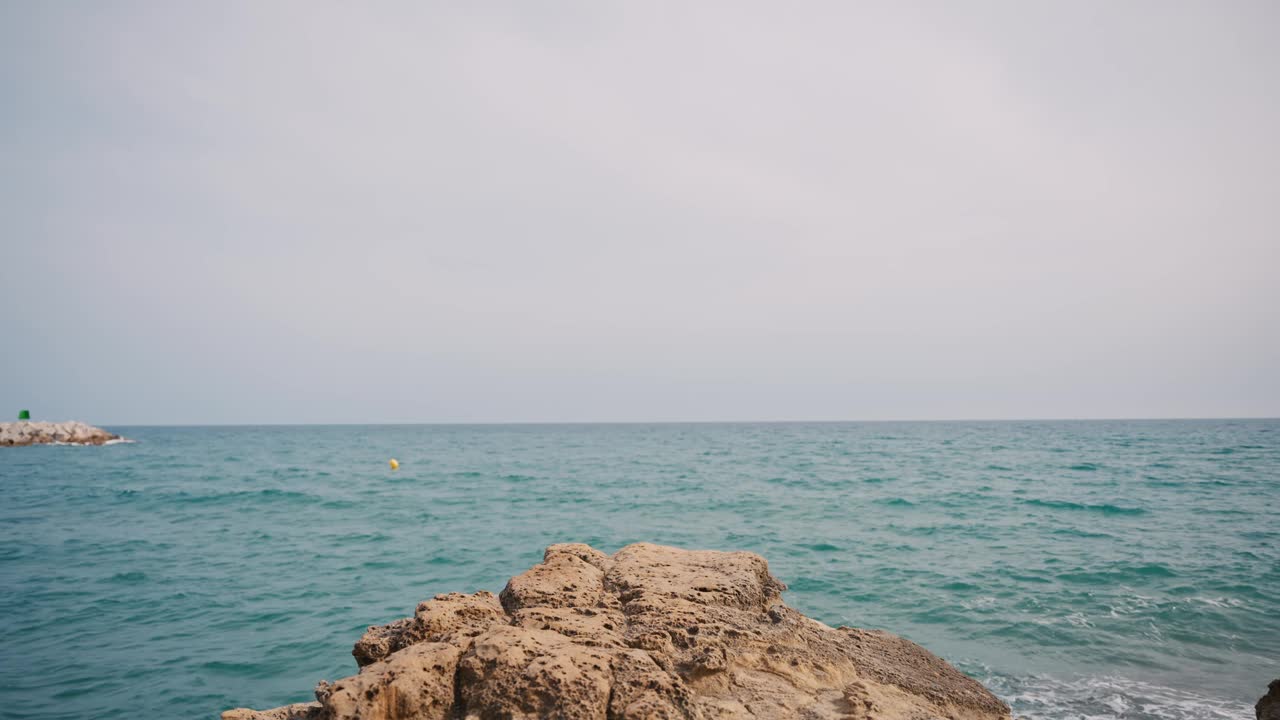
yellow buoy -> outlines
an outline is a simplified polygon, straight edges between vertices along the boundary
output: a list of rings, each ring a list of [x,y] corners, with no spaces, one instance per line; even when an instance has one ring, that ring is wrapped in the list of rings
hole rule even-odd
[[[399,462],[393,458],[389,462],[390,468],[393,470],[398,470],[399,466]]]

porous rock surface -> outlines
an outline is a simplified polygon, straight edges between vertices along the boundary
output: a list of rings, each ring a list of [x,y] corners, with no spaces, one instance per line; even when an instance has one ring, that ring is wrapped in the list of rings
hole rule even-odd
[[[500,719],[629,720],[749,718],[928,720],[1004,720],[1010,709],[978,683],[914,643],[884,632],[825,626],[782,604],[783,584],[771,575],[763,557],[747,552],[693,551],[643,543],[627,546],[611,557],[582,543],[549,546],[542,563],[511,579],[501,595],[449,593],[419,604],[413,617],[370,628],[353,649],[360,673],[316,688],[317,701],[263,711],[240,709],[223,712],[223,720],[391,720]]]
[[[21,446],[58,443],[68,444],[101,445],[109,441],[122,439],[119,436],[102,429],[76,421],[61,422],[27,421],[0,423],[0,446]]]

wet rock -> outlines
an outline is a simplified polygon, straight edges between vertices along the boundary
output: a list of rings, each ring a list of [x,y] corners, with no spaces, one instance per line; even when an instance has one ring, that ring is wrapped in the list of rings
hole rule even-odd
[[[413,617],[369,629],[352,650],[361,669],[356,676],[317,686],[317,704],[279,708],[264,714],[236,709],[226,720],[402,720],[413,718],[556,718],[589,720],[683,718],[810,718],[1007,720],[1010,710],[981,685],[914,643],[885,632],[827,627],[785,606],[780,597],[785,586],[770,574],[764,558],[745,552],[691,551],[643,543],[629,546],[610,556],[581,544],[552,545],[540,564],[511,579],[499,598],[490,593],[440,595],[420,605]]]
[[[1255,706],[1255,710],[1256,720],[1280,720],[1280,679],[1275,679],[1269,685],[1268,692],[1260,699]]]

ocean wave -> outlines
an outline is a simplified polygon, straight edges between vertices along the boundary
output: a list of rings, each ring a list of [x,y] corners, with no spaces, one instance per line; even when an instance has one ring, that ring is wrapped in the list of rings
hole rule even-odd
[[[117,583],[134,584],[146,582],[148,577],[144,572],[136,571],[125,572],[117,573],[104,581],[110,583]]]
[[[310,503],[323,500],[320,496],[306,492],[274,488],[256,489],[221,492],[191,492],[183,491],[166,495],[165,499],[169,502],[191,505],[214,505],[233,504],[251,501],[258,503],[274,502],[285,503]]]
[[[1113,538],[1114,536],[1108,533],[1092,532],[1081,528],[1070,527],[1066,528],[1060,528],[1052,530],[1051,533],[1055,535],[1063,535],[1084,538]]]
[[[1025,504],[1052,509],[1094,512],[1109,515],[1138,515],[1148,513],[1144,508],[1120,506],[1109,504],[1088,504],[1065,501],[1033,499],[1021,500]]]
[[[1245,606],[1245,602],[1236,598],[1220,597],[1215,598],[1200,596],[1196,596],[1189,599],[1197,602],[1217,608],[1233,608]]]
[[[126,444],[133,444],[138,441],[125,438],[118,438],[105,441],[99,445],[95,445],[91,443],[55,441],[42,444],[49,446],[72,447],[92,447],[113,445]]]
[[[1169,578],[1176,577],[1177,573],[1166,565],[1157,562],[1137,565],[1125,564],[1115,564],[1098,568],[1078,567],[1056,575],[1057,579],[1068,582],[1097,585],[1103,587],[1110,583],[1147,582],[1153,578]]]
[[[1062,679],[1041,675],[1013,677],[994,674],[980,679],[1014,709],[1014,716],[1030,720],[1062,720],[1066,718],[1085,720],[1242,720],[1253,716],[1253,707],[1239,701],[1145,682],[1120,676],[1099,676]]]

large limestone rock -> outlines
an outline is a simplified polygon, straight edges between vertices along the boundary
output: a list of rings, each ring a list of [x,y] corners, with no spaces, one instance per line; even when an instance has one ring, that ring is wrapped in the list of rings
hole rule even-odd
[[[0,446],[25,446],[35,444],[61,443],[66,444],[100,445],[113,440],[121,440],[120,436],[78,421],[60,422],[42,422],[20,421],[0,423]]]
[[[825,626],[787,607],[779,598],[784,585],[771,575],[763,558],[747,552],[691,551],[649,544],[629,545],[611,557],[586,545],[565,544],[548,547],[542,563],[511,579],[501,595],[451,593],[420,604],[413,617],[369,629],[352,650],[361,671],[353,677],[317,686],[317,702],[260,711],[241,709],[224,712],[222,720],[323,720],[496,719],[633,720],[749,718],[784,718],[872,720],[1006,720],[1010,710],[984,687],[918,645],[885,632]]]

